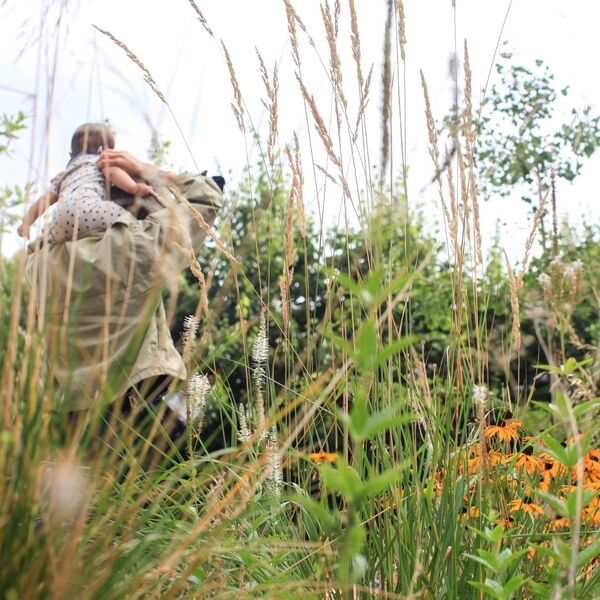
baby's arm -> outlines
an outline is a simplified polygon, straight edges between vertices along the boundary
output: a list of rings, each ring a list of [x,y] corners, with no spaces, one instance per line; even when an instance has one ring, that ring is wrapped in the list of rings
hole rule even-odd
[[[22,237],[29,238],[30,226],[47,210],[49,206],[53,204],[57,201],[58,197],[55,193],[48,191],[33,203],[26,212],[23,221],[17,230],[18,235]]]
[[[140,196],[147,196],[152,192],[152,188],[148,185],[144,183],[136,183],[131,176],[121,169],[113,166],[114,167],[106,167],[103,171],[105,177],[109,182],[125,192]]]

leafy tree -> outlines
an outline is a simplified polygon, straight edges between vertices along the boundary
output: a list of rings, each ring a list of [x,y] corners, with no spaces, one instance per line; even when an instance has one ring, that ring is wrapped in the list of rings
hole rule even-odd
[[[512,53],[505,52],[500,55],[503,60],[495,66],[500,80],[493,85],[481,108],[481,116],[475,154],[476,163],[480,173],[483,187],[487,194],[498,193],[502,196],[510,194],[516,185],[524,184],[526,191],[522,199],[529,203],[537,196],[538,176],[554,169],[558,177],[572,181],[580,172],[586,158],[590,157],[600,145],[600,116],[595,115],[590,106],[570,108],[571,120],[557,127],[552,123],[559,97],[567,97],[569,92],[568,86],[558,89],[548,66],[541,59],[535,60],[535,67],[530,68],[512,63]]]

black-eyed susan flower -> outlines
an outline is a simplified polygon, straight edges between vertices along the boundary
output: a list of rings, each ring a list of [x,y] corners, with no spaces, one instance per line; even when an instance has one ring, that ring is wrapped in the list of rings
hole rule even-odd
[[[481,515],[478,507],[474,506],[469,507],[463,506],[460,513],[459,518],[462,521],[467,520],[473,518],[477,518]]]
[[[497,425],[488,425],[485,429],[485,436],[489,439],[496,437],[499,441],[506,442],[518,441],[520,435],[519,431],[523,426],[520,420],[514,419],[508,419]]]
[[[553,530],[557,530],[568,529],[571,527],[571,522],[569,519],[557,514],[554,519],[551,520],[549,524],[549,528]]]
[[[337,453],[320,452],[316,452],[318,453],[313,453],[309,454],[310,460],[318,464],[320,463],[327,462],[331,463],[337,460]]]
[[[600,463],[598,460],[596,455],[597,451],[591,451],[583,457],[584,480],[591,482],[600,482]],[[573,470],[572,476],[576,479],[577,475],[576,474],[577,469],[576,466]]]
[[[496,519],[496,523],[499,524],[503,525],[506,530],[507,530],[511,529],[514,525],[515,521],[514,517],[509,514],[507,516]]]
[[[512,463],[516,469],[524,471],[530,475],[543,472],[543,465],[542,460],[534,455],[531,446],[528,446],[521,452],[510,455],[510,460],[515,462]]]
[[[548,480],[552,480],[565,473],[566,472],[566,468],[550,454],[546,452],[541,452],[539,457],[542,462],[542,474],[544,478]]]
[[[508,508],[511,513],[522,511],[534,515],[543,515],[543,508],[537,504],[533,502],[528,498],[522,500],[518,499],[508,502]]]
[[[588,525],[592,525],[596,526],[600,525],[600,506],[590,506],[582,511],[582,518]]]

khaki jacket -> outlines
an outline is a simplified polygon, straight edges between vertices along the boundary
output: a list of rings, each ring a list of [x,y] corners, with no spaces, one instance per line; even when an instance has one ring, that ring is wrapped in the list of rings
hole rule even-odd
[[[175,293],[180,274],[189,263],[191,249],[197,252],[206,234],[193,215],[190,205],[198,210],[209,225],[214,221],[223,199],[220,189],[211,178],[184,173],[168,184],[162,179],[147,177],[166,205],[139,221],[130,213],[123,214],[109,230],[95,232],[77,240],[53,245],[39,240],[31,243],[28,250],[27,273],[38,309],[39,329],[45,336],[49,376],[58,383],[63,408],[67,410],[86,409],[98,402],[109,402],[121,396],[130,386],[150,377],[164,375],[185,380],[186,372],[183,361],[172,340],[162,299],[165,286]]]

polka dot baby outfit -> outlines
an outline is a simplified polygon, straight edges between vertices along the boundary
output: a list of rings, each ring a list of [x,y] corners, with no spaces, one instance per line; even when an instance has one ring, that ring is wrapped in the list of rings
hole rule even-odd
[[[55,205],[50,234],[55,241],[67,241],[73,238],[75,227],[77,227],[75,238],[92,231],[107,230],[126,210],[113,202],[106,199],[106,181],[102,173],[97,166],[98,154],[80,154],[70,161],[62,179],[56,178],[52,180],[50,191],[57,195],[58,199]]]

